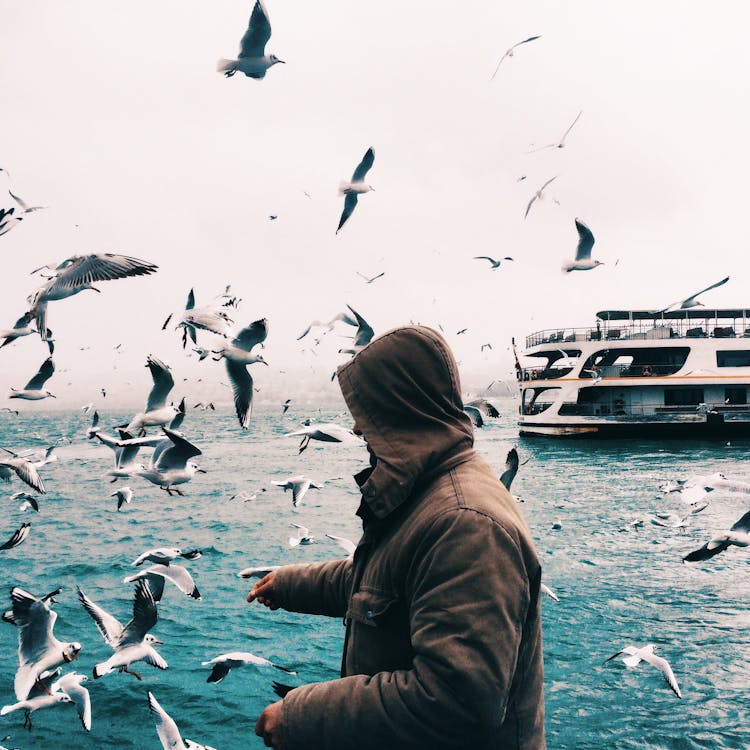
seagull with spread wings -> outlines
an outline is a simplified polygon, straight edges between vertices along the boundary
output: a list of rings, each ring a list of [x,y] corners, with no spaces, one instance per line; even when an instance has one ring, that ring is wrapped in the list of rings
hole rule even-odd
[[[0,236],[8,232],[16,226],[24,219],[25,215],[45,208],[44,206],[29,206],[19,197],[8,191],[11,198],[15,201],[15,205],[8,208],[0,207]]]
[[[681,692],[673,672],[667,660],[655,654],[656,648],[653,644],[649,644],[641,648],[637,648],[633,646],[627,646],[607,659],[605,664],[623,654],[627,654],[622,659],[626,666],[630,668],[637,666],[642,660],[659,669],[668,685],[678,698],[682,698]]]
[[[496,68],[491,77],[493,81],[498,72],[503,61],[507,58],[513,57],[516,48],[522,45],[536,40],[542,37],[541,35],[537,35],[525,39],[515,44],[505,51],[505,52],[498,62]]]
[[[750,546],[750,511],[748,511],[726,531],[716,533],[706,544],[683,557],[683,562],[696,562],[709,559],[727,550],[730,546],[745,547]]]
[[[374,335],[374,331],[364,318],[356,311],[351,306],[347,305],[349,309],[354,317],[357,330],[354,337],[353,347],[339,349],[339,353],[348,353],[353,355],[357,353],[365,346],[370,343]]]
[[[538,200],[543,200],[544,196],[544,191],[550,183],[555,180],[557,176],[554,176],[545,182],[534,194],[528,203],[526,209],[524,216],[524,219],[526,219],[529,213],[534,202]]]
[[[188,739],[183,738],[175,722],[163,708],[159,704],[151,692],[147,693],[150,713],[155,723],[157,734],[164,750],[216,750],[209,746],[199,744]]]
[[[271,26],[267,10],[262,0],[256,0],[250,18],[248,27],[240,42],[240,52],[237,59],[220,59],[217,64],[217,72],[223,72],[226,77],[232,77],[238,70],[247,76],[256,79],[264,78],[268,69],[278,63],[286,63],[273,54],[266,54],[265,48],[271,36]]]
[[[528,151],[527,153],[534,153],[549,148],[556,148],[561,149],[565,147],[565,140],[582,115],[582,109],[572,123],[566,130],[561,138],[558,142],[548,144]]]
[[[129,433],[139,430],[141,435],[146,435],[145,426],[161,426],[171,423],[179,413],[179,409],[175,406],[166,404],[166,400],[174,385],[174,380],[168,365],[149,354],[146,365],[150,371],[153,381],[153,385],[148,397],[145,411],[135,415],[125,429]]]
[[[179,315],[175,329],[183,327],[182,341],[183,349],[186,348],[188,335],[193,344],[197,346],[197,338],[196,329],[204,330],[220,336],[227,337],[234,321],[230,318],[223,305],[218,303],[195,307],[195,294],[192,287],[189,292],[185,308]],[[164,331],[174,315],[170,314],[161,327]],[[206,357],[201,356],[201,360]]]
[[[52,357],[50,356],[43,362],[38,371],[28,382],[23,389],[18,389],[11,387],[11,392],[8,397],[17,399],[28,400],[41,400],[49,397],[56,398],[56,396],[49,391],[42,388],[53,374],[55,369]]]
[[[196,473],[205,473],[207,472],[189,459],[202,454],[199,449],[179,434],[165,427],[161,427],[167,439],[161,441],[155,448],[148,467],[142,465],[132,473],[141,477],[165,490],[171,496],[173,492],[183,496],[183,492],[173,485],[188,483]]]
[[[339,195],[345,195],[345,202],[336,234],[340,231],[353,212],[357,204],[359,195],[375,190],[372,186],[364,182],[365,177],[372,166],[374,161],[374,149],[370,147],[354,171],[350,182],[341,182],[339,189]]]
[[[595,268],[604,263],[598,260],[592,260],[591,255],[593,246],[595,242],[594,236],[590,229],[583,222],[576,218],[575,225],[578,232],[579,238],[575,260],[564,263],[562,267],[563,272],[569,272],[577,270],[585,271]]]
[[[480,259],[489,261],[491,270],[495,270],[501,266],[502,261],[493,258],[489,256],[474,256],[473,259]],[[509,261],[513,261],[514,259],[506,255],[502,260]]]
[[[19,528],[15,530],[11,536],[7,541],[0,545],[0,550],[6,550],[11,549],[23,543],[29,535],[30,531],[31,523],[23,523]]]
[[[710,290],[721,286],[725,284],[729,281],[730,277],[728,276],[681,301],[675,302],[660,310],[656,313],[658,314],[666,312],[676,305],[679,305],[678,309],[682,310],[705,305],[698,301],[697,297]]]

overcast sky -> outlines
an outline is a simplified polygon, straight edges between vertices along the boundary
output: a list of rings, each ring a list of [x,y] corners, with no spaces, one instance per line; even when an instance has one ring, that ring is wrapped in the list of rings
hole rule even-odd
[[[269,318],[268,367],[253,366],[261,400],[325,387],[345,339],[326,336],[313,356],[295,339],[313,318],[327,319],[351,303],[378,332],[412,320],[443,327],[460,361],[465,383],[511,373],[510,341],[538,329],[591,324],[598,309],[663,306],[729,274],[732,281],[704,298],[711,305],[748,305],[748,92],[750,6],[740,2],[702,5],[680,2],[393,2],[266,0],[274,33],[267,48],[288,63],[272,68],[263,82],[215,73],[216,59],[235,55],[251,11],[247,0],[3,1],[0,34],[0,163],[13,179],[0,175],[0,197],[8,186],[30,204],[49,205],[0,238],[0,327],[9,326],[27,309],[26,297],[39,284],[29,271],[78,253],[118,252],[150,260],[161,268],[153,277],[101,283],[102,295],[87,292],[50,306],[48,322],[57,337],[57,372],[48,385],[66,404],[96,400],[98,386],[135,404],[144,399],[150,382],[143,365],[149,352],[171,362],[177,380],[202,377],[193,394],[227,396],[222,367],[185,358],[176,331],[160,331],[168,312],[181,308],[192,285],[200,305],[230,284],[244,301],[235,320],[244,325],[259,317]],[[46,356],[38,337],[30,337],[0,351],[0,393],[24,385]],[[373,186],[340,234],[334,235],[343,203],[336,191],[371,145],[377,157],[367,179]],[[597,237],[593,255],[607,264],[590,272],[562,275],[560,265],[576,251],[575,216],[586,222]],[[532,145],[558,140],[580,109],[584,113],[563,148],[526,154]],[[537,33],[541,38],[518,49],[489,82],[499,56],[512,44]],[[530,196],[555,174],[547,198],[522,217]],[[471,256],[486,255],[515,258],[495,272]],[[355,273],[386,275],[368,286]]]

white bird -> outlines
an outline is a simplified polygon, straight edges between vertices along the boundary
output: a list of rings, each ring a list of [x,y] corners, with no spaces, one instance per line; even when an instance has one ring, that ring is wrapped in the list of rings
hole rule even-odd
[[[1,616],[3,620],[18,627],[18,649],[19,665],[14,682],[15,695],[19,701],[25,700],[40,677],[61,665],[72,661],[77,658],[82,647],[78,642],[63,643],[54,636],[53,630],[57,615],[49,606],[61,589],[51,592],[40,599],[16,586],[11,589],[12,609]]]
[[[227,373],[232,385],[235,407],[240,424],[243,429],[248,429],[252,412],[253,390],[253,380],[246,366],[258,362],[268,365],[261,354],[252,354],[252,349],[258,345],[262,345],[268,335],[268,320],[264,318],[255,321],[240,331],[230,343],[218,349],[213,351],[215,361],[225,360]]]
[[[90,599],[78,587],[78,597],[84,608],[92,618],[107,644],[113,649],[114,653],[109,659],[96,665],[93,670],[93,678],[97,679],[117,669],[141,679],[140,675],[129,669],[131,663],[142,660],[161,670],[167,669],[167,663],[152,646],[162,643],[148,632],[156,624],[158,617],[156,604],[147,582],[138,580],[135,587],[132,619],[123,627],[119,621]]]
[[[179,557],[184,559],[193,560],[202,557],[202,552],[197,549],[183,552],[178,548],[155,548],[147,551],[138,556],[131,565],[135,566],[139,566],[146,562],[151,562],[162,565],[169,565],[171,562]]]
[[[256,79],[264,78],[268,69],[278,63],[286,63],[275,55],[265,53],[265,48],[271,36],[271,27],[268,13],[262,0],[256,0],[251,15],[248,27],[240,42],[240,52],[237,59],[233,60],[221,58],[217,64],[217,72],[223,72],[226,77],[232,77],[238,70],[247,76]]]
[[[502,63],[506,58],[514,57],[514,50],[518,47],[524,44],[531,42],[540,38],[540,35],[536,35],[523,40],[513,45],[507,49],[498,62],[494,72],[491,77],[493,81],[496,75],[499,70]]]
[[[298,530],[297,535],[289,537],[289,546],[294,547],[301,545],[308,545],[314,543],[315,539],[310,533],[308,528],[293,522],[289,524]]]
[[[518,471],[519,465],[519,456],[516,448],[512,448],[507,454],[503,472],[500,477],[500,481],[506,490],[510,491],[512,483]]]
[[[469,416],[474,427],[481,429],[484,425],[484,420],[483,416],[481,412],[478,408],[474,406],[466,403],[463,407],[463,411]]]
[[[554,591],[545,584],[540,582],[540,592],[545,594],[550,597],[554,601],[559,603],[559,598]]]
[[[679,303],[679,309],[689,309],[698,306],[704,306],[704,304],[698,301],[697,297],[710,290],[716,288],[725,284],[729,281],[730,277],[728,276],[683,300],[672,303],[661,310],[657,311],[657,314],[663,313],[669,310]]]
[[[726,550],[731,546],[746,547],[750,546],[750,511],[747,511],[739,520],[735,522],[729,530],[716,533],[706,544],[683,557],[683,562],[695,562],[709,559]]]
[[[188,739],[183,739],[175,722],[160,705],[151,692],[147,692],[149,709],[156,726],[157,734],[162,744],[163,750],[216,750],[209,746],[196,743]]]
[[[162,426],[163,433],[169,438],[159,444],[152,455],[151,462],[148,467],[141,465],[134,473],[165,490],[170,496],[174,492],[180,495],[184,495],[175,485],[188,483],[196,473],[207,473],[204,469],[188,459],[203,454],[198,448],[177,433]]]
[[[207,358],[210,354],[210,350],[202,347],[197,347],[192,349],[198,356],[200,362]]]
[[[309,489],[320,489],[322,488],[303,475],[297,475],[283,481],[272,481],[272,484],[283,488],[286,493],[287,489],[292,491],[292,503],[295,508],[301,502]]]
[[[38,499],[32,495],[25,492],[17,492],[10,496],[10,501],[20,501],[19,511],[23,512],[29,508],[31,508],[38,513],[39,509]]]
[[[184,349],[187,344],[188,335],[194,345],[197,345],[197,338],[196,329],[204,330],[224,337],[228,336],[233,321],[221,304],[217,303],[196,308],[194,290],[190,288],[185,308],[180,314],[174,330],[183,327],[182,344]],[[163,324],[162,329],[164,331],[174,315],[170,314]],[[206,357],[201,355],[200,360]]]
[[[151,274],[157,270],[158,266],[136,258],[108,253],[73,256],[65,260],[54,268],[45,265],[31,273],[48,270],[48,282],[28,298],[31,305],[29,314],[36,319],[37,330],[44,341],[49,337],[46,322],[47,302],[65,299],[85,290],[100,291],[91,285],[95,282]]]
[[[352,430],[333,423],[314,423],[297,430],[291,432],[285,433],[285,436],[302,436],[302,440],[299,448],[299,453],[303,452],[307,447],[311,439],[323,442],[334,442],[338,443],[347,442],[362,442],[354,433]]]
[[[356,326],[357,322],[348,312],[340,312],[327,322],[316,320],[312,321],[306,328],[297,338],[297,340],[301,340],[303,338],[315,327],[322,327],[326,328],[325,334],[332,331],[336,322],[340,321],[352,326]]]
[[[145,426],[161,426],[169,424],[175,418],[179,411],[175,406],[166,404],[166,400],[174,385],[174,380],[170,371],[170,367],[158,359],[149,355],[146,364],[150,371],[153,381],[153,385],[148,397],[147,403],[144,411],[135,415],[131,421],[125,428],[127,432],[132,433],[137,429],[145,436]]]
[[[27,312],[22,317],[17,320],[12,329],[0,330],[0,338],[5,339],[0,346],[1,348],[11,343],[17,339],[26,336],[37,333],[37,330],[31,324],[33,317]]]
[[[551,182],[555,180],[557,176],[554,176],[545,182],[534,194],[528,203],[524,216],[524,219],[526,219],[529,213],[532,206],[536,200],[543,200],[544,196],[544,191]]]
[[[30,730],[32,727],[31,714],[36,710],[53,707],[62,703],[71,703],[72,699],[64,692],[59,691],[50,693],[42,692],[32,697],[21,700],[17,703],[3,706],[0,710],[0,717],[17,710],[23,710],[25,714],[24,727]]]
[[[253,578],[262,578],[282,566],[258,566],[256,567],[251,567],[241,570],[237,575],[242,578],[246,579]]]
[[[164,441],[164,436],[153,436],[134,438],[124,430],[120,430],[121,439],[118,439],[92,428],[89,432],[114,452],[115,468],[104,475],[113,477],[112,482],[120,478],[130,477],[136,474],[141,465],[134,462],[141,448],[146,447],[155,448]]]
[[[125,486],[120,488],[111,494],[110,497],[117,497],[117,511],[120,511],[122,505],[130,503],[133,497],[133,491],[129,486]]]
[[[372,284],[376,280],[384,276],[386,272],[382,272],[374,276],[369,277],[357,271],[357,275],[361,277],[367,285]]]
[[[348,353],[353,355],[357,353],[365,346],[370,343],[374,335],[374,331],[363,317],[349,305],[347,306],[354,317],[357,330],[354,336],[354,341],[352,347],[339,349],[339,353]]]
[[[705,502],[692,508],[688,513],[682,516],[676,514],[656,512],[650,520],[652,524],[657,526],[673,528],[686,528],[689,524],[692,517],[709,507],[709,503]]]
[[[0,480],[9,482],[13,473],[26,484],[40,494],[45,494],[45,489],[44,484],[34,464],[23,458],[18,457],[11,453],[11,458],[0,458]]]
[[[352,557],[356,550],[357,545],[353,541],[346,538],[326,533],[326,537],[332,540],[338,544],[347,554],[347,556]]]
[[[0,236],[8,232],[24,219],[24,215],[47,207],[41,206],[29,206],[19,197],[8,191],[11,198],[15,201],[16,205],[9,208],[0,207]]]
[[[171,582],[183,593],[192,598],[198,600],[202,598],[193,578],[187,569],[177,564],[156,564],[124,578],[125,584],[141,580],[147,580],[155,602],[159,602],[163,596],[165,581]]]
[[[83,726],[86,731],[90,731],[92,722],[90,695],[88,690],[81,685],[88,680],[87,676],[75,672],[71,672],[64,675],[51,684],[50,690],[54,695],[57,691],[61,691],[69,697],[76,706],[77,712]]]
[[[49,397],[56,398],[56,396],[49,391],[42,388],[54,373],[55,368],[51,355],[43,363],[40,367],[38,372],[31,378],[23,389],[18,389],[11,387],[11,392],[7,398],[13,398],[27,400],[41,400]]]
[[[256,666],[265,666],[275,668],[290,674],[297,674],[293,670],[277,665],[266,659],[247,652],[229,652],[220,655],[209,661],[202,662],[202,666],[212,666],[213,668],[206,681],[210,683],[217,683],[222,681],[229,673],[231,669],[241,667],[250,664]]]
[[[630,668],[635,667],[643,660],[659,669],[671,690],[676,694],[678,698],[682,698],[679,687],[673,672],[667,660],[655,654],[656,647],[652,643],[640,648],[628,646],[608,658],[605,662],[606,663],[624,654],[628,654],[621,660]]]
[[[563,272],[569,272],[577,270],[583,271],[592,269],[604,263],[590,258],[595,240],[592,232],[583,222],[576,218],[575,225],[578,232],[579,238],[575,260],[571,262],[564,263],[562,267]]]
[[[562,149],[565,145],[565,139],[571,131],[582,115],[582,109],[572,123],[566,130],[561,138],[558,142],[548,144],[528,151],[527,153],[532,153],[549,148],[557,148]]]
[[[346,195],[344,206],[336,233],[337,234],[352,214],[357,204],[359,195],[374,190],[372,186],[364,182],[365,177],[372,166],[374,161],[374,150],[370,147],[354,171],[350,182],[341,182],[339,189],[339,195]]]
[[[11,549],[23,543],[29,535],[30,531],[31,523],[23,523],[19,528],[15,530],[11,536],[7,541],[0,545],[0,550],[6,550]]]
[[[502,261],[493,258],[489,256],[474,256],[473,259],[478,259],[487,260],[490,264],[490,269],[495,270],[501,266]],[[511,256],[506,256],[501,260],[510,261],[514,260]]]

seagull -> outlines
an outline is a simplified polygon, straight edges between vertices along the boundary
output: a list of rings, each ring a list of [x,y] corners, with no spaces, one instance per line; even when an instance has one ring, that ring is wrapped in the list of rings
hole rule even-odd
[[[286,433],[285,436],[302,436],[302,440],[299,448],[299,453],[303,452],[307,447],[311,439],[323,442],[362,442],[354,433],[352,430],[333,423],[317,423],[308,425],[298,430]]]
[[[344,207],[336,233],[337,234],[352,214],[357,204],[359,195],[374,190],[372,186],[364,182],[365,177],[372,166],[374,161],[374,150],[370,147],[354,171],[350,182],[341,182],[339,189],[339,195],[346,195]]]
[[[19,528],[15,530],[11,536],[7,541],[0,545],[0,551],[11,549],[23,543],[29,535],[30,531],[31,523],[23,523]]]
[[[704,502],[703,504],[694,506],[685,516],[668,513],[657,513],[650,519],[652,524],[657,526],[673,528],[686,528],[689,524],[691,518],[695,515],[703,511],[709,507],[709,502]]]
[[[163,595],[165,581],[171,582],[185,594],[193,599],[201,600],[201,595],[191,575],[187,569],[177,564],[156,564],[124,578],[124,584],[144,579],[148,582],[155,602],[159,602]]]
[[[116,482],[118,478],[132,477],[141,466],[135,463],[135,459],[142,447],[155,447],[165,440],[160,436],[154,436],[139,438],[133,438],[127,431],[120,429],[121,440],[119,440],[98,430],[90,430],[98,440],[114,451],[115,468],[105,474],[112,477],[112,482]]]
[[[540,189],[536,191],[530,200],[528,204],[524,215],[524,219],[526,219],[534,202],[538,199],[541,200],[543,199],[543,192],[550,183],[555,180],[557,176],[554,176],[545,182]]]
[[[129,669],[131,663],[141,660],[162,670],[168,669],[167,663],[152,646],[161,642],[148,632],[156,624],[158,617],[156,605],[148,584],[145,580],[136,582],[133,609],[133,618],[123,627],[119,621],[87,597],[80,588],[77,589],[80,602],[91,617],[108,645],[113,649],[114,653],[109,659],[96,665],[93,670],[93,678],[97,679],[117,669],[141,679],[140,675]]]
[[[110,497],[117,497],[117,511],[119,512],[123,504],[129,504],[133,497],[133,490],[128,486],[124,486],[126,487],[122,487],[111,494]]]
[[[26,400],[41,400],[49,397],[56,398],[56,396],[47,390],[42,390],[45,384],[53,374],[55,369],[51,355],[43,362],[38,371],[21,390],[11,387],[11,392],[8,397]]]
[[[473,259],[480,259],[489,261],[491,270],[495,270],[501,266],[501,260],[497,260],[489,256],[474,256]],[[511,257],[507,256],[501,259],[507,261],[511,261],[515,260]]]
[[[661,310],[657,311],[657,314],[661,314],[669,310],[679,304],[678,309],[682,310],[705,305],[697,300],[697,297],[710,290],[716,288],[725,284],[729,281],[730,277],[728,276],[683,300],[678,302],[674,302]]]
[[[325,322],[317,320],[311,322],[307,327],[297,338],[297,340],[301,340],[303,338],[310,332],[313,327],[325,327],[328,332],[332,331],[335,323],[341,321],[347,324],[347,325],[356,326],[357,322],[348,312],[340,312],[329,321]]]
[[[286,399],[284,403],[282,405],[282,414],[286,413],[290,407],[292,400],[290,399]]]
[[[302,475],[290,477],[290,478],[284,481],[272,481],[272,484],[283,488],[285,492],[290,489],[292,490],[292,503],[295,508],[302,500],[309,489],[321,489],[321,487]]]
[[[540,593],[544,593],[555,601],[559,603],[559,598],[554,591],[545,584],[540,582]]]
[[[0,479],[9,482],[13,472],[26,484],[40,494],[45,494],[44,484],[36,469],[32,463],[23,458],[17,457],[12,454],[12,458],[0,458]]]
[[[605,664],[623,654],[628,654],[621,660],[630,668],[634,667],[643,660],[656,667],[661,671],[667,683],[672,691],[676,694],[678,698],[683,698],[673,672],[667,660],[655,654],[656,647],[651,643],[641,648],[637,648],[632,646],[628,646],[606,659]]]
[[[31,325],[33,318],[27,311],[22,317],[17,320],[12,329],[8,330],[0,330],[0,338],[5,339],[0,346],[1,348],[11,343],[21,337],[27,336],[39,332]]]
[[[230,343],[213,352],[215,361],[225,360],[227,373],[232,385],[236,412],[242,429],[248,429],[252,412],[253,390],[253,380],[247,369],[247,365],[259,362],[268,365],[261,354],[252,354],[252,349],[257,345],[262,345],[268,335],[268,320],[264,318],[255,321],[240,331]]]
[[[51,684],[50,689],[53,695],[58,691],[61,691],[69,697],[76,706],[77,712],[83,726],[86,731],[91,731],[91,707],[89,691],[81,685],[88,680],[87,676],[75,672],[71,672],[64,675]]]
[[[512,483],[518,471],[519,465],[519,457],[516,449],[512,448],[507,454],[503,473],[500,477],[501,484],[509,491]]]
[[[532,153],[549,148],[557,148],[562,149],[565,145],[565,139],[570,132],[578,121],[582,114],[582,109],[576,117],[572,123],[567,129],[563,135],[559,142],[547,144],[547,145],[539,147],[527,152],[528,153]]]
[[[484,425],[484,419],[482,413],[478,408],[474,406],[466,403],[463,407],[463,410],[470,418],[474,427],[481,429]]]
[[[495,406],[489,401],[483,398],[478,398],[466,403],[466,406],[471,406],[479,410],[483,416],[491,418],[496,418],[500,416],[499,412]]]
[[[357,331],[354,337],[354,342],[352,348],[340,349],[338,353],[349,353],[353,355],[357,353],[371,341],[374,335],[373,329],[362,316],[349,305],[346,305],[354,316],[356,323]]]
[[[202,347],[198,347],[193,349],[193,351],[198,354],[200,362],[207,358],[210,354],[210,350]]]
[[[266,666],[275,668],[290,674],[297,674],[293,670],[277,665],[266,659],[247,652],[229,652],[218,656],[211,660],[202,662],[202,666],[212,666],[213,668],[206,681],[210,683],[219,683],[226,677],[233,668],[238,668],[250,664],[257,666]]]
[[[7,233],[23,220],[24,215],[47,207],[41,206],[29,206],[19,197],[8,191],[11,198],[18,204],[8,209],[0,206],[0,236]]]
[[[590,258],[595,239],[591,231],[580,219],[576,218],[575,225],[578,232],[579,238],[575,260],[571,262],[564,263],[562,267],[563,272],[569,272],[577,270],[583,271],[592,269],[604,263]]]
[[[221,306],[209,305],[196,308],[194,290],[190,288],[185,308],[178,318],[175,330],[182,326],[183,330],[182,341],[183,349],[186,348],[188,335],[193,344],[197,346],[197,338],[196,329],[201,329],[220,336],[227,337],[231,328],[233,321]],[[162,330],[166,329],[174,314],[170,314],[162,326]],[[199,360],[206,358],[202,354]]]
[[[241,570],[237,575],[242,578],[246,579],[253,578],[262,578],[282,566],[260,566],[258,567],[251,567]]]
[[[146,562],[151,562],[163,565],[167,565],[171,562],[179,557],[189,560],[193,560],[202,557],[202,551],[197,549],[183,552],[178,548],[155,548],[147,551],[138,556],[132,564],[134,566],[139,566]]]
[[[490,80],[494,80],[496,75],[499,70],[502,63],[506,58],[514,57],[514,50],[518,47],[524,44],[531,42],[540,38],[540,35],[536,35],[523,40],[515,44],[508,49],[504,53],[497,64],[496,68],[492,75]]]
[[[35,684],[39,682],[41,676],[52,671],[60,665],[71,662],[77,658],[82,647],[78,642],[63,643],[54,636],[53,630],[57,615],[49,606],[61,589],[51,592],[40,599],[15,585],[11,590],[12,609],[1,616],[3,620],[18,627],[18,649],[19,665],[14,682],[15,695],[20,702],[26,700]]]
[[[221,58],[217,64],[217,72],[223,72],[227,78],[233,76],[238,70],[247,76],[256,79],[264,78],[268,69],[278,63],[286,63],[275,55],[265,53],[265,48],[271,36],[271,27],[268,13],[262,0],[256,0],[251,15],[248,27],[240,42],[240,52],[237,60],[233,60]]]
[[[310,533],[308,528],[293,522],[289,524],[298,530],[297,536],[289,536],[289,546],[294,547],[301,545],[306,545],[314,543],[315,539]]]
[[[170,371],[170,367],[158,359],[149,355],[146,365],[149,369],[153,380],[153,385],[149,395],[144,412],[135,415],[129,424],[125,428],[127,432],[132,433],[139,428],[141,435],[146,435],[145,426],[162,426],[171,422],[178,413],[178,409],[172,405],[166,405],[166,400],[174,385],[174,380]]]
[[[211,402],[204,403],[200,402],[193,406],[193,408],[199,408],[204,411],[211,410],[215,410],[215,405]]]
[[[189,459],[202,453],[199,449],[177,433],[162,426],[163,431],[169,440],[161,443],[153,453],[149,467],[141,465],[134,473],[151,482],[167,492],[171,496],[173,491],[180,495],[184,495],[181,491],[172,485],[188,483],[196,473],[207,473]]]
[[[31,714],[37,710],[52,707],[64,703],[71,703],[72,699],[64,691],[50,692],[46,692],[42,691],[33,697],[21,700],[17,703],[3,706],[0,710],[0,717],[17,710],[24,710],[25,716],[24,723],[24,727],[31,731],[32,727]]]
[[[37,498],[25,492],[15,492],[10,498],[11,502],[16,501],[21,501],[21,505],[19,507],[19,511],[24,511],[29,508],[31,508],[38,513],[39,509]]]
[[[356,272],[358,276],[359,276],[364,280],[367,285],[372,284],[376,280],[384,276],[386,272],[382,272],[372,277],[368,277],[360,272]]]
[[[352,541],[346,538],[326,533],[326,537],[334,541],[346,552],[348,557],[353,557],[356,550],[357,545]]]
[[[209,746],[196,743],[188,739],[183,739],[175,722],[160,705],[150,691],[147,693],[148,699],[149,710],[154,720],[156,726],[157,734],[162,744],[163,750],[216,750]]]
[[[28,300],[31,305],[29,315],[35,318],[38,332],[45,341],[48,337],[46,322],[47,302],[65,299],[85,290],[100,291],[91,285],[95,282],[151,274],[157,270],[158,266],[143,260],[118,254],[104,253],[81,256],[73,256],[63,261],[54,268],[48,265],[35,270],[32,274],[45,270],[52,272],[46,275],[47,283],[34,293]]]
[[[748,511],[726,531],[716,533],[709,541],[700,548],[691,552],[683,557],[683,562],[695,562],[709,559],[726,550],[731,546],[746,547],[750,546],[750,511]]]

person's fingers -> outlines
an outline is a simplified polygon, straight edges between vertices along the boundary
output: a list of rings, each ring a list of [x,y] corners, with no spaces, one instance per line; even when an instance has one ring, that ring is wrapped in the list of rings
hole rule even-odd
[[[248,594],[246,599],[249,603],[256,599],[260,600],[267,597],[273,593],[273,581],[268,575],[255,584]]]
[[[260,737],[264,735],[265,721],[265,712],[262,712],[256,722],[255,727],[255,734]]]

